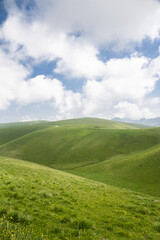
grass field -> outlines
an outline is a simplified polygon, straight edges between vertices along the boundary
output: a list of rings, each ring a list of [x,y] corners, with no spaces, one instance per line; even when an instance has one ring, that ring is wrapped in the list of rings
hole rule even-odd
[[[111,240],[120,239],[160,239],[160,199],[134,192],[125,190],[65,173],[45,167],[24,161],[0,157],[0,239],[56,239],[92,239],[94,240],[107,239]]]
[[[0,127],[0,145],[2,145],[13,140],[25,135],[34,131],[40,130],[41,129],[48,128],[50,125],[51,124],[46,122],[42,123],[35,123],[33,124],[32,122],[27,124],[22,124],[20,123],[19,125],[15,123],[13,125],[11,124],[3,124],[2,123],[3,127]]]
[[[54,127],[61,126],[69,128],[74,128],[72,127],[81,128],[85,128],[83,127],[92,128],[97,128],[118,129],[130,129],[141,128],[145,128],[149,127],[144,125],[130,124],[120,123],[107,120],[92,118],[82,118],[84,119],[79,119],[60,121],[55,122],[39,121],[18,122],[12,123],[6,123],[0,124],[0,145],[4,144],[17,138],[25,135],[31,132],[46,128],[48,128],[52,126]]]
[[[91,124],[98,124],[97,119],[92,119],[89,126],[83,125],[79,126],[75,125],[67,125],[64,120],[59,122],[65,124],[65,126],[58,124],[58,122],[37,124],[26,126],[20,126],[17,132],[17,127],[6,128],[6,133],[11,137],[16,139],[11,140],[0,146],[0,155],[26,160],[75,174],[91,179],[137,191],[157,196],[160,196],[160,163],[159,159],[160,153],[160,128],[138,129],[107,129],[100,126],[105,120],[100,121],[99,126],[95,127]],[[76,120],[68,120],[67,122],[80,124],[80,119]],[[0,138],[0,142],[8,140],[2,134]],[[86,124],[90,120],[88,119],[83,119],[81,123]],[[107,120],[107,125],[109,121],[112,128],[112,122]],[[5,133],[5,128],[0,131]]]
[[[129,130],[113,129],[115,130],[107,129],[81,128],[74,127],[76,128],[58,127],[60,128],[51,127],[49,128],[32,132],[16,139],[5,144],[0,146],[0,155],[8,156],[35,162],[48,166],[61,169],[66,169],[73,168],[92,163],[103,161],[109,158],[114,156],[128,154],[146,149],[156,145],[160,142],[160,129],[133,130]]]
[[[69,170],[68,172],[91,179],[116,186],[122,187],[133,190],[160,197],[160,145],[140,152],[122,156],[117,156],[101,162]]]
[[[5,124],[0,125],[0,156],[0,181],[0,239],[5,240],[45,240],[70,240],[74,239],[95,240],[155,239],[160,240],[160,128],[148,128],[144,126],[131,125],[104,120],[86,118],[55,122],[36,122]]]

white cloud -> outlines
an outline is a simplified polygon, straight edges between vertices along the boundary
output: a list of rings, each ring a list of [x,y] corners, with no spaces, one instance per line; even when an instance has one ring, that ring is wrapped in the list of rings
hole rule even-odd
[[[78,113],[81,104],[81,97],[80,93],[73,93],[72,91],[66,90],[60,81],[56,79],[47,78],[43,75],[39,75],[34,78],[26,80],[24,79],[29,75],[29,71],[20,64],[12,59],[7,55],[4,52],[0,51],[0,71],[1,75],[0,80],[0,110],[6,109],[12,101],[16,101],[17,104],[24,105],[36,103],[42,103],[48,101],[52,102],[53,107],[57,113],[57,117],[62,118],[71,116],[73,117],[77,110]]]
[[[46,79],[44,75],[39,75],[34,78],[30,79],[26,81],[22,81],[17,90],[17,100],[22,104],[28,104],[36,102],[41,102],[48,101],[52,99],[54,99],[56,103],[56,104],[60,104],[62,100],[64,88],[62,85],[62,83],[56,79],[51,79],[47,78]]]
[[[152,39],[153,39],[159,35],[158,30],[160,26],[160,3],[155,0],[111,0],[113,1],[107,0],[67,0],[69,1],[61,0],[45,0],[47,1],[40,0],[36,0],[37,5],[39,6],[40,12],[40,17],[42,17],[44,22],[52,28],[56,29],[56,31],[61,31],[67,33],[77,31],[82,33],[83,37],[97,44],[112,43],[110,42],[117,41],[123,46],[131,41],[141,41],[146,35]]]
[[[76,0],[78,1],[70,0],[45,0],[47,1],[37,0],[36,2],[38,7],[28,16],[24,9],[20,11],[16,6],[13,1],[8,1],[8,6],[9,16],[0,31],[0,37],[9,42],[8,47],[17,58],[24,58],[27,56],[33,57],[35,63],[44,60],[50,61],[57,59],[58,61],[56,69],[54,69],[56,73],[61,73],[66,74],[71,78],[77,77],[92,78],[101,77],[104,72],[104,63],[98,59],[100,45],[108,47],[112,44],[123,48],[128,44],[135,42],[140,42],[147,36],[153,39],[159,36],[160,21],[160,3],[155,0],[115,0],[111,1],[107,0]],[[80,33],[80,37],[73,37],[74,32]]]
[[[116,59],[112,59],[107,63],[106,70],[106,79],[104,76],[104,83],[106,83],[106,87],[110,90],[111,93],[117,96],[117,98],[121,99],[125,99],[129,98],[134,100],[143,98],[146,94],[152,91],[156,82],[159,78],[157,74],[155,73],[160,73],[160,72],[157,71],[157,67],[155,65],[155,60],[151,60],[146,58],[147,57],[140,57],[136,55],[132,55],[130,58]]]
[[[116,112],[115,116],[121,118],[130,118],[135,120],[143,118],[151,118],[156,116],[147,108],[139,108],[136,104],[127,102],[128,101],[123,101],[125,102],[119,102],[116,106],[115,104],[114,108],[116,111]]]
[[[69,75],[69,77],[85,77],[87,78],[101,76],[104,69],[104,63],[99,60],[97,56],[99,53],[97,49],[92,45],[80,39],[77,40],[74,36],[69,37],[64,33],[58,33],[54,30],[50,31],[49,27],[42,22],[35,21],[30,24],[30,22],[26,22],[23,16],[19,15],[13,16],[11,15],[4,24],[1,30],[1,36],[10,42],[9,46],[12,54],[17,54],[17,57],[22,58],[29,56],[34,58],[35,62],[39,62],[43,60],[51,61],[54,60],[59,59],[55,71],[57,73],[61,73]]]
[[[15,100],[15,99],[17,96],[17,89],[22,80],[24,80],[29,74],[29,70],[25,68],[20,64],[14,60],[13,60],[5,53],[1,50],[0,51],[0,110],[5,109],[10,103],[10,101]]]
[[[107,62],[103,76],[101,81],[94,79],[87,80],[82,89],[82,92],[76,93],[70,90],[66,90],[65,87],[60,80],[39,75],[34,78],[25,80],[29,73],[29,70],[25,68],[20,64],[1,51],[0,54],[1,58],[0,70],[1,74],[0,83],[0,108],[5,109],[14,99],[19,105],[36,103],[51,102],[54,110],[56,111],[56,118],[60,119],[85,116],[95,116],[109,118],[116,116],[126,117],[127,116],[136,119],[143,117],[150,117],[159,113],[158,108],[153,108],[153,103],[158,107],[159,102],[159,98],[150,98],[146,101],[148,94],[152,92],[156,83],[159,78],[158,76],[159,72],[158,58],[153,60],[138,56],[136,54],[131,56],[130,58],[118,59],[113,59]]]
[[[72,91],[66,90],[60,81],[56,79],[53,79],[47,78],[43,75],[38,75],[37,77],[30,79],[27,81],[23,81],[19,87],[19,88],[17,92],[17,100],[20,104],[41,103],[39,102],[51,101],[53,106],[53,108],[55,108],[57,112],[57,117],[62,118],[67,118],[71,115],[73,117],[76,112],[78,112],[81,107],[81,97],[80,93],[73,93]]]
[[[159,36],[160,18],[160,3],[155,0],[115,0],[111,1],[107,0],[76,0],[48,0],[44,1],[40,0],[36,0],[37,4],[39,8],[30,13],[29,18],[24,9],[20,11],[16,6],[13,1],[8,1],[8,7],[9,15],[7,19],[0,28],[0,39],[3,39],[3,45],[0,49],[0,109],[5,109],[14,99],[19,104],[43,103],[47,101],[52,102],[53,107],[57,113],[56,117],[60,119],[81,116],[96,116],[110,118],[117,116],[126,116],[134,118],[148,117],[159,113],[158,108],[153,108],[153,103],[158,106],[159,101],[150,99],[146,102],[147,97],[153,90],[157,81],[160,76],[160,57],[151,59],[135,54],[122,59],[112,59],[105,63],[100,60],[99,56],[101,47],[109,48],[110,44],[118,48],[122,48],[133,43],[140,42],[146,37],[153,39]],[[30,69],[32,66],[26,68],[21,64],[21,60],[25,61],[26,57],[31,57],[35,65],[43,60],[49,61],[57,60],[57,64],[54,70],[57,73],[67,75],[68,79],[77,78],[85,78],[85,83],[80,92],[75,93],[71,90],[67,90],[60,80],[39,75],[34,78],[29,78]],[[3,51],[6,47],[7,52]],[[73,35],[77,33],[78,37]]]
[[[61,73],[66,74],[70,77],[83,77],[85,78],[100,77],[104,74],[105,68],[105,64],[99,60],[98,59],[97,54],[98,56],[98,51],[92,46],[87,44],[79,43],[80,42],[76,43],[75,42],[72,38],[72,41],[68,43],[68,46],[63,53],[62,59],[58,62],[57,67],[55,70],[56,73]]]
[[[123,110],[125,112],[126,107],[120,108],[122,105],[122,103],[132,102],[127,105],[128,109],[130,105],[131,108],[137,106],[137,109],[134,114],[136,118],[140,116],[140,112],[142,109],[141,116],[148,116],[152,114],[146,111],[146,107],[144,107],[147,95],[153,90],[155,85],[159,78],[157,74],[158,73],[158,67],[156,59],[155,60],[151,60],[144,57],[140,57],[135,54],[129,58],[119,59],[112,59],[106,63],[106,67],[105,74],[102,81],[92,80],[88,80],[86,84],[83,88],[83,96],[85,100],[86,105],[84,111],[86,114],[102,114],[107,116],[105,117],[113,117],[113,114],[116,114],[116,108],[117,110],[117,116],[119,116],[119,113],[123,114]],[[117,105],[119,107],[113,107]],[[129,111],[127,110],[130,115]]]

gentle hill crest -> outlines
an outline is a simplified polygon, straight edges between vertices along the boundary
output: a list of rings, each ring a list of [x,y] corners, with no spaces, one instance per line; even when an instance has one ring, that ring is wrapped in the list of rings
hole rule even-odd
[[[140,124],[125,123],[109,120],[99,118],[85,117],[87,118],[83,118],[71,119],[63,120],[52,122],[52,124],[59,126],[87,126],[100,128],[117,129],[126,129],[145,128],[149,128],[149,126]]]
[[[64,120],[54,121],[43,121],[45,120],[33,121],[16,122],[8,123],[0,123],[0,129],[3,128],[7,128],[29,126],[34,126],[39,125],[37,126],[43,125],[41,126],[46,125],[50,126],[54,125],[59,126],[83,126],[98,127],[102,127],[112,129],[125,129],[146,128],[150,128],[150,126],[139,124],[131,123],[127,123],[119,122],[111,120],[104,119],[98,118],[86,117],[84,118],[68,119]]]

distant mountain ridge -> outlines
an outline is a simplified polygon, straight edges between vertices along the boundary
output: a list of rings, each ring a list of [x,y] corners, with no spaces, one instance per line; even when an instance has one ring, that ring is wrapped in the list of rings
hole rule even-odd
[[[133,123],[147,125],[155,127],[160,127],[160,117],[155,117],[157,118],[151,118],[149,119],[143,118],[139,120],[135,120],[128,118],[113,118],[112,120],[114,121],[126,123]]]

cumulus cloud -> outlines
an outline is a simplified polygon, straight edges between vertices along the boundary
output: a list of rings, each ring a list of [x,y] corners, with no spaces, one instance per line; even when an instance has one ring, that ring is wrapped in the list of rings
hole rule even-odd
[[[0,81],[0,110],[6,109],[12,101],[16,101],[19,105],[24,105],[36,103],[42,103],[48,101],[53,107],[57,112],[57,118],[67,118],[70,116],[74,117],[74,114],[80,110],[81,104],[81,97],[80,93],[74,93],[70,90],[66,90],[60,80],[48,78],[43,75],[39,75],[33,78],[26,80],[24,79],[29,76],[29,71],[20,64],[15,62],[7,56],[0,50],[0,70],[1,74]]]
[[[130,118],[135,120],[143,118],[151,118],[156,116],[146,107],[142,108],[141,108],[136,105],[137,104],[126,102],[128,101],[123,101],[125,102],[119,102],[116,106],[115,104],[114,108],[116,111],[116,117],[123,118]]]
[[[20,104],[41,103],[39,102],[51,101],[52,106],[57,110],[57,116],[55,117],[62,118],[69,118],[69,115],[73,117],[80,108],[81,106],[81,97],[80,93],[74,93],[70,90],[66,90],[65,88],[59,80],[55,79],[46,78],[44,75],[38,75],[37,77],[30,79],[27,81],[22,81],[22,82],[17,92],[17,100]]]
[[[0,109],[6,109],[12,100],[22,105],[26,104],[50,102],[56,111],[56,118],[60,119],[67,118],[85,116],[95,116],[109,118],[117,116],[125,117],[127,116],[136,119],[160,114],[158,107],[151,107],[159,105],[159,98],[154,99],[148,95],[154,90],[156,83],[160,77],[160,56],[154,59],[150,59],[137,53],[132,54],[128,57],[111,59],[106,62],[102,61],[100,57],[100,53],[103,48],[109,49],[111,46],[115,49],[119,49],[123,50],[126,46],[131,46],[147,37],[153,40],[159,36],[160,21],[160,3],[155,0],[115,0],[111,1],[107,0],[67,0],[48,0],[44,1],[40,0],[35,0],[35,4],[31,11],[26,10],[25,5],[30,1],[24,1],[22,8],[17,7],[15,1],[6,1],[6,8],[8,12],[8,16],[5,22],[0,27],[0,38],[2,42],[0,49]],[[31,69],[37,64],[43,61],[49,62],[54,60],[57,63],[52,72],[65,75],[70,81],[76,78],[85,79],[82,89],[78,92],[74,92],[65,88],[61,81],[53,77],[47,77],[43,75],[38,75],[33,78],[30,77]],[[32,61],[28,62],[29,57]]]
[[[154,0],[111,0],[113,1],[107,0],[67,0],[69,1],[61,0],[45,0],[47,1],[40,0],[36,0],[37,5],[39,6],[40,12],[40,16],[43,16],[43,19],[47,25],[59,31],[70,33],[71,32],[80,32],[84,38],[88,39],[93,42],[99,45],[100,44],[108,43],[117,41],[123,45],[128,43],[131,41],[141,41],[146,35],[152,39],[158,36],[158,30],[160,26],[159,20],[160,18],[160,5],[158,1]]]
[[[1,109],[6,108],[9,104],[13,100],[22,105],[37,103],[50,102],[56,111],[56,118],[60,119],[84,116],[93,116],[109,118],[116,116],[123,117],[127,116],[136,119],[143,117],[150,117],[154,115],[154,110],[157,115],[158,107],[153,108],[152,105],[159,105],[159,98],[152,98],[146,101],[148,94],[153,90],[156,83],[159,79],[159,74],[160,74],[158,61],[159,57],[153,60],[135,54],[130,57],[121,59],[112,59],[105,64],[101,80],[95,79],[88,79],[84,85],[81,92],[74,92],[71,90],[67,90],[60,80],[39,75],[33,78],[28,78],[30,72],[22,65],[11,58],[2,51],[0,51],[1,60],[0,69],[1,73],[0,84],[0,105]]]
[[[115,0],[111,1],[107,0],[86,0],[88,1],[80,0],[75,1],[71,0],[67,1],[63,0],[48,0],[44,1],[40,0],[36,0],[36,8],[30,12],[30,16],[25,9],[25,5],[26,1],[24,1],[24,5],[20,10],[13,1],[8,1],[7,9],[9,13],[8,17],[0,31],[0,37],[10,43],[9,47],[15,54],[19,53],[19,57],[23,58],[27,56],[33,57],[34,61],[37,62],[44,60],[57,60],[57,68],[53,70],[57,73],[61,73],[69,75],[70,77],[84,77],[88,78],[101,77],[104,70],[104,66],[103,62],[99,60],[99,47],[105,45],[105,49],[111,45],[116,46],[126,47],[126,44],[130,44],[134,42],[140,42],[146,37],[153,39],[159,36],[160,21],[160,3],[155,0],[120,0]]]
[[[49,61],[57,60],[58,61],[56,69],[54,71],[57,73],[62,73],[70,76],[71,77],[85,77],[87,78],[101,76],[104,69],[104,63],[99,60],[98,57],[99,51],[92,45],[80,39],[77,40],[74,36],[69,37],[64,33],[58,33],[54,31],[50,31],[50,28],[46,25],[44,23],[35,21],[31,24],[23,19],[23,16],[19,15],[13,16],[11,15],[4,24],[1,30],[1,36],[6,39],[10,42],[10,49],[12,54],[19,52],[19,58],[24,58],[27,56],[32,57],[35,61],[35,63],[46,60]]]
[[[113,112],[119,116],[120,112],[126,112],[126,103],[128,104],[127,107],[133,109],[133,107],[137,106],[138,111],[133,111],[134,118],[138,118],[141,116],[151,116],[151,113],[147,112],[145,106],[143,111],[143,105],[146,100],[148,94],[153,90],[156,83],[159,79],[159,67],[157,63],[156,59],[152,60],[144,57],[138,56],[135,54],[129,58],[117,59],[112,59],[106,63],[105,74],[101,81],[93,80],[88,80],[83,89],[84,97],[86,100],[85,114],[100,114],[102,113],[108,117],[113,117]],[[139,114],[141,110],[141,115]]]
[[[61,82],[56,79],[51,79],[47,78],[46,79],[44,75],[39,75],[34,78],[30,79],[26,81],[21,81],[21,83],[18,88],[17,95],[17,99],[20,103],[24,104],[28,104],[36,102],[40,102],[49,101],[50,99],[54,99],[56,103],[56,104],[61,103],[63,95],[63,92],[64,90]]]
[[[153,90],[156,82],[159,78],[160,71],[156,68],[158,67],[155,60],[152,61],[152,60],[145,57],[140,57],[134,54],[130,58],[116,59],[112,59],[107,63],[106,68],[106,72],[107,78],[104,77],[104,83],[106,83],[106,87],[109,88],[112,93],[117,96],[117,98],[123,99],[124,98],[136,99],[140,99],[144,97],[145,95]]]
[[[0,110],[5,109],[10,103],[10,101],[15,100],[17,96],[17,88],[23,79],[23,81],[29,75],[30,71],[27,69],[25,67],[9,57],[8,54],[4,53],[0,48]]]

